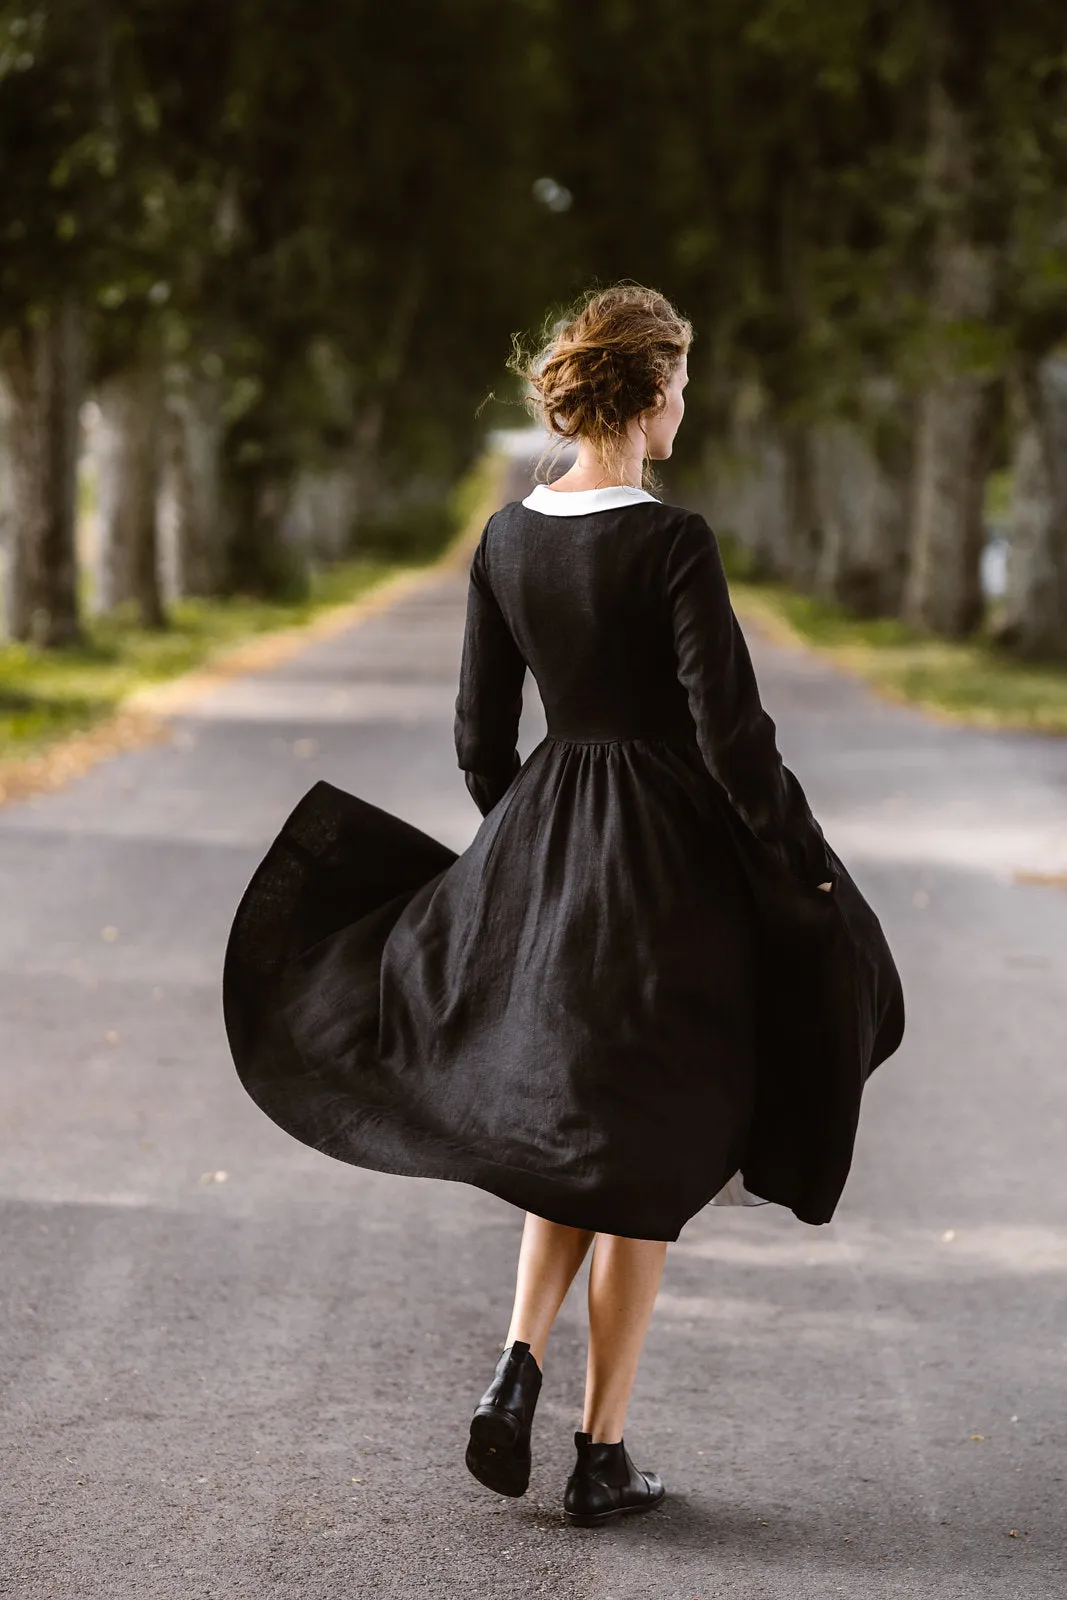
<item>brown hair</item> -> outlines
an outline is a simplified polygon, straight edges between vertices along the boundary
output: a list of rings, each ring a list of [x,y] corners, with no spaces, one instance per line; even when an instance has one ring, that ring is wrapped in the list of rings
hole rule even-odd
[[[550,325],[544,345],[533,357],[527,354],[516,337],[508,366],[531,385],[526,404],[531,413],[560,441],[590,440],[611,481],[620,482],[628,422],[658,404],[658,381],[667,382],[693,339],[692,327],[658,291],[625,281],[608,288],[588,290],[563,318]],[[642,466],[642,482],[647,487],[657,486],[647,460]],[[538,464],[539,471],[547,456],[561,447],[551,445]]]

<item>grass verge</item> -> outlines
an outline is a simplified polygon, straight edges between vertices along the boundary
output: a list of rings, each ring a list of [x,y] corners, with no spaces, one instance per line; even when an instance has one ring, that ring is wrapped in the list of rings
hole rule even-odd
[[[58,737],[86,729],[113,712],[136,691],[189,672],[231,646],[258,634],[307,623],[324,609],[356,599],[397,570],[395,565],[380,560],[345,563],[314,578],[308,599],[291,603],[243,599],[178,601],[170,609],[170,625],[160,632],[145,632],[124,614],[89,622],[85,643],[58,650],[42,651],[12,643],[0,649],[0,762],[41,749]]]
[[[750,620],[781,641],[805,645],[836,665],[860,677],[889,699],[916,706],[942,720],[991,728],[1024,730],[1062,736],[1067,735],[1067,668],[1014,662],[982,637],[960,642],[935,638],[894,619],[859,619],[836,607],[774,583],[755,583],[731,574],[730,585],[736,611],[743,622]]]
[[[445,530],[434,546],[423,538],[394,554],[383,542],[362,558],[340,563],[313,575],[308,597],[290,602],[244,598],[176,601],[169,609],[170,626],[150,633],[122,614],[88,621],[86,642],[63,650],[42,651],[20,644],[0,645],[0,801],[59,786],[116,751],[166,737],[165,716],[226,677],[267,667],[299,649],[305,638],[335,631],[356,621],[364,611],[388,600],[433,566],[462,566],[489,512],[496,507],[503,464],[490,457],[478,463],[456,488],[438,523]]]

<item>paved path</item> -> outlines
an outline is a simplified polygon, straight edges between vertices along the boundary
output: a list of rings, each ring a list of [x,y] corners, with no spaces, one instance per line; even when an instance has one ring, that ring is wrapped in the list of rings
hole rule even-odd
[[[505,1334],[520,1215],[477,1189],[359,1172],[304,1149],[272,1127],[237,1085],[222,1035],[218,974],[228,922],[250,871],[289,807],[319,774],[391,809],[462,849],[477,824],[449,742],[465,584],[439,574],[384,613],[267,673],[227,684],[176,723],[173,742],[120,755],[67,789],[0,810],[0,953],[4,1448],[0,1593],[28,1600],[423,1600],[779,1600],[913,1596],[1052,1599],[1066,1593],[1067,1179],[1065,1164],[1067,894],[1012,882],[1013,866],[1062,867],[1067,856],[1067,745],[946,728],[880,701],[808,656],[764,644],[754,648],[765,698],[826,830],[879,910],[901,965],[910,1008],[907,1044],[870,1086],[854,1175],[833,1225],[811,1230],[777,1210],[701,1213],[672,1248],[626,1435],[637,1460],[662,1470],[672,1495],[662,1511],[611,1530],[568,1530],[558,1510],[580,1408],[582,1282],[576,1285],[548,1349],[531,1493],[519,1503],[496,1499],[462,1469],[466,1424]]]

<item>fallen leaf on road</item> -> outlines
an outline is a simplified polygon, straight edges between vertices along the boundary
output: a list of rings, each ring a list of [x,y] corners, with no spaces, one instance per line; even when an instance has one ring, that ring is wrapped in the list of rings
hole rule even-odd
[[[202,1174],[200,1180],[203,1183],[223,1183],[227,1181],[229,1174],[225,1171],[210,1171]]]
[[[942,1242],[954,1242],[956,1235],[954,1229],[944,1230],[941,1236]]]
[[[118,937],[118,931],[117,927],[110,925],[102,927],[100,936],[106,942],[114,942]]]
[[[1013,878],[1016,883],[1067,889],[1067,871],[1060,871],[1044,872],[1016,869],[1013,874]]]

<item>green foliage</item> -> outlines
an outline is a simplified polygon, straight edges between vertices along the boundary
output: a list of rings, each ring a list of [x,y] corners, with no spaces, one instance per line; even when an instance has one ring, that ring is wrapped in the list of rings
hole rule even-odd
[[[356,549],[383,558],[410,560],[428,559],[441,552],[455,535],[456,527],[447,507],[433,501],[402,506],[390,512],[382,511],[361,523],[356,534]]]
[[[888,0],[723,0],[714,6],[664,0],[650,35],[647,9],[630,0],[589,7],[577,49],[562,0],[451,0],[447,6],[353,0],[308,19],[295,0],[185,0],[177,7],[136,0],[112,8],[81,0],[50,8],[17,0],[0,6],[0,292],[9,318],[75,284],[98,309],[97,360],[118,360],[148,320],[163,320],[173,351],[209,349],[222,358],[234,405],[253,391],[262,436],[289,435],[300,460],[329,448],[369,407],[382,409],[372,447],[386,479],[403,473],[412,431],[431,413],[455,463],[477,437],[476,403],[500,376],[509,334],[592,280],[628,276],[657,282],[698,321],[692,402],[711,421],[721,389],[755,368],[786,407],[841,408],[867,368],[907,363],[924,336],[923,265],[932,224],[948,204],[1009,248],[1023,339],[1067,318],[1067,255],[1056,223],[1067,158],[1063,39],[1056,8],[1031,0],[978,24],[954,8]],[[928,86],[937,47],[980,149],[975,196],[927,182]],[[1002,369],[1011,355],[1010,317],[994,327],[959,327],[938,358]],[[341,404],[311,354],[328,347],[343,376]]]
[[[457,468],[478,436],[477,403],[500,377],[509,334],[592,281],[629,276],[658,283],[697,320],[691,400],[698,417],[679,447],[692,450],[738,377],[755,370],[787,413],[841,412],[868,370],[911,369],[928,331],[923,276],[931,226],[949,203],[963,216],[973,198],[927,182],[928,87],[936,39],[945,39],[953,93],[966,108],[980,149],[982,228],[1008,239],[1023,340],[1067,319],[1067,257],[1055,225],[1067,149],[1060,25],[1038,0],[977,26],[917,0],[755,0],[664,0],[650,35],[647,10],[632,0],[607,0],[584,16],[580,49],[562,0],[451,0],[447,6],[353,0],[308,19],[295,0],[182,1],[130,0],[115,8],[80,0],[49,8],[18,0],[0,6],[0,300],[10,318],[74,284],[97,309],[96,365],[119,361],[151,322],[162,322],[169,350],[222,360],[230,407],[264,448],[304,462],[334,451],[374,412],[367,445],[382,483],[403,479],[419,439]],[[1012,355],[1011,320],[941,332],[937,359],[1002,370]]]
[[[462,536],[470,537],[480,530],[489,514],[497,508],[501,462],[490,453],[484,453],[463,473],[449,493],[400,503],[390,512],[380,512],[375,516],[360,522],[355,535],[355,548],[364,556],[372,555],[391,560],[428,561],[440,555],[449,545]]]
[[[607,0],[583,10],[579,36],[564,0],[352,1],[310,12],[295,0],[117,0],[0,0],[0,337],[72,292],[92,314],[92,375],[98,379],[147,345],[215,386],[222,409],[231,588],[298,596],[307,574],[270,512],[301,470],[352,468],[361,509],[356,548],[413,554],[438,549],[452,527],[439,495],[476,454],[491,391],[503,392],[510,337],[591,283],[631,277],[661,286],[696,323],[686,423],[674,469],[696,478],[708,440],[720,435],[742,385],[755,390],[781,425],[841,417],[875,430],[866,400],[872,379],[917,392],[934,371],[997,376],[1067,339],[1067,241],[1061,211],[1067,176],[1067,65],[1060,8],[1040,0],[982,9],[939,0],[663,0],[653,15],[637,0]],[[996,292],[990,313],[942,315],[936,304],[932,245],[947,226],[995,259]],[[945,172],[931,159],[932,86],[937,84],[957,114],[967,162]]]

